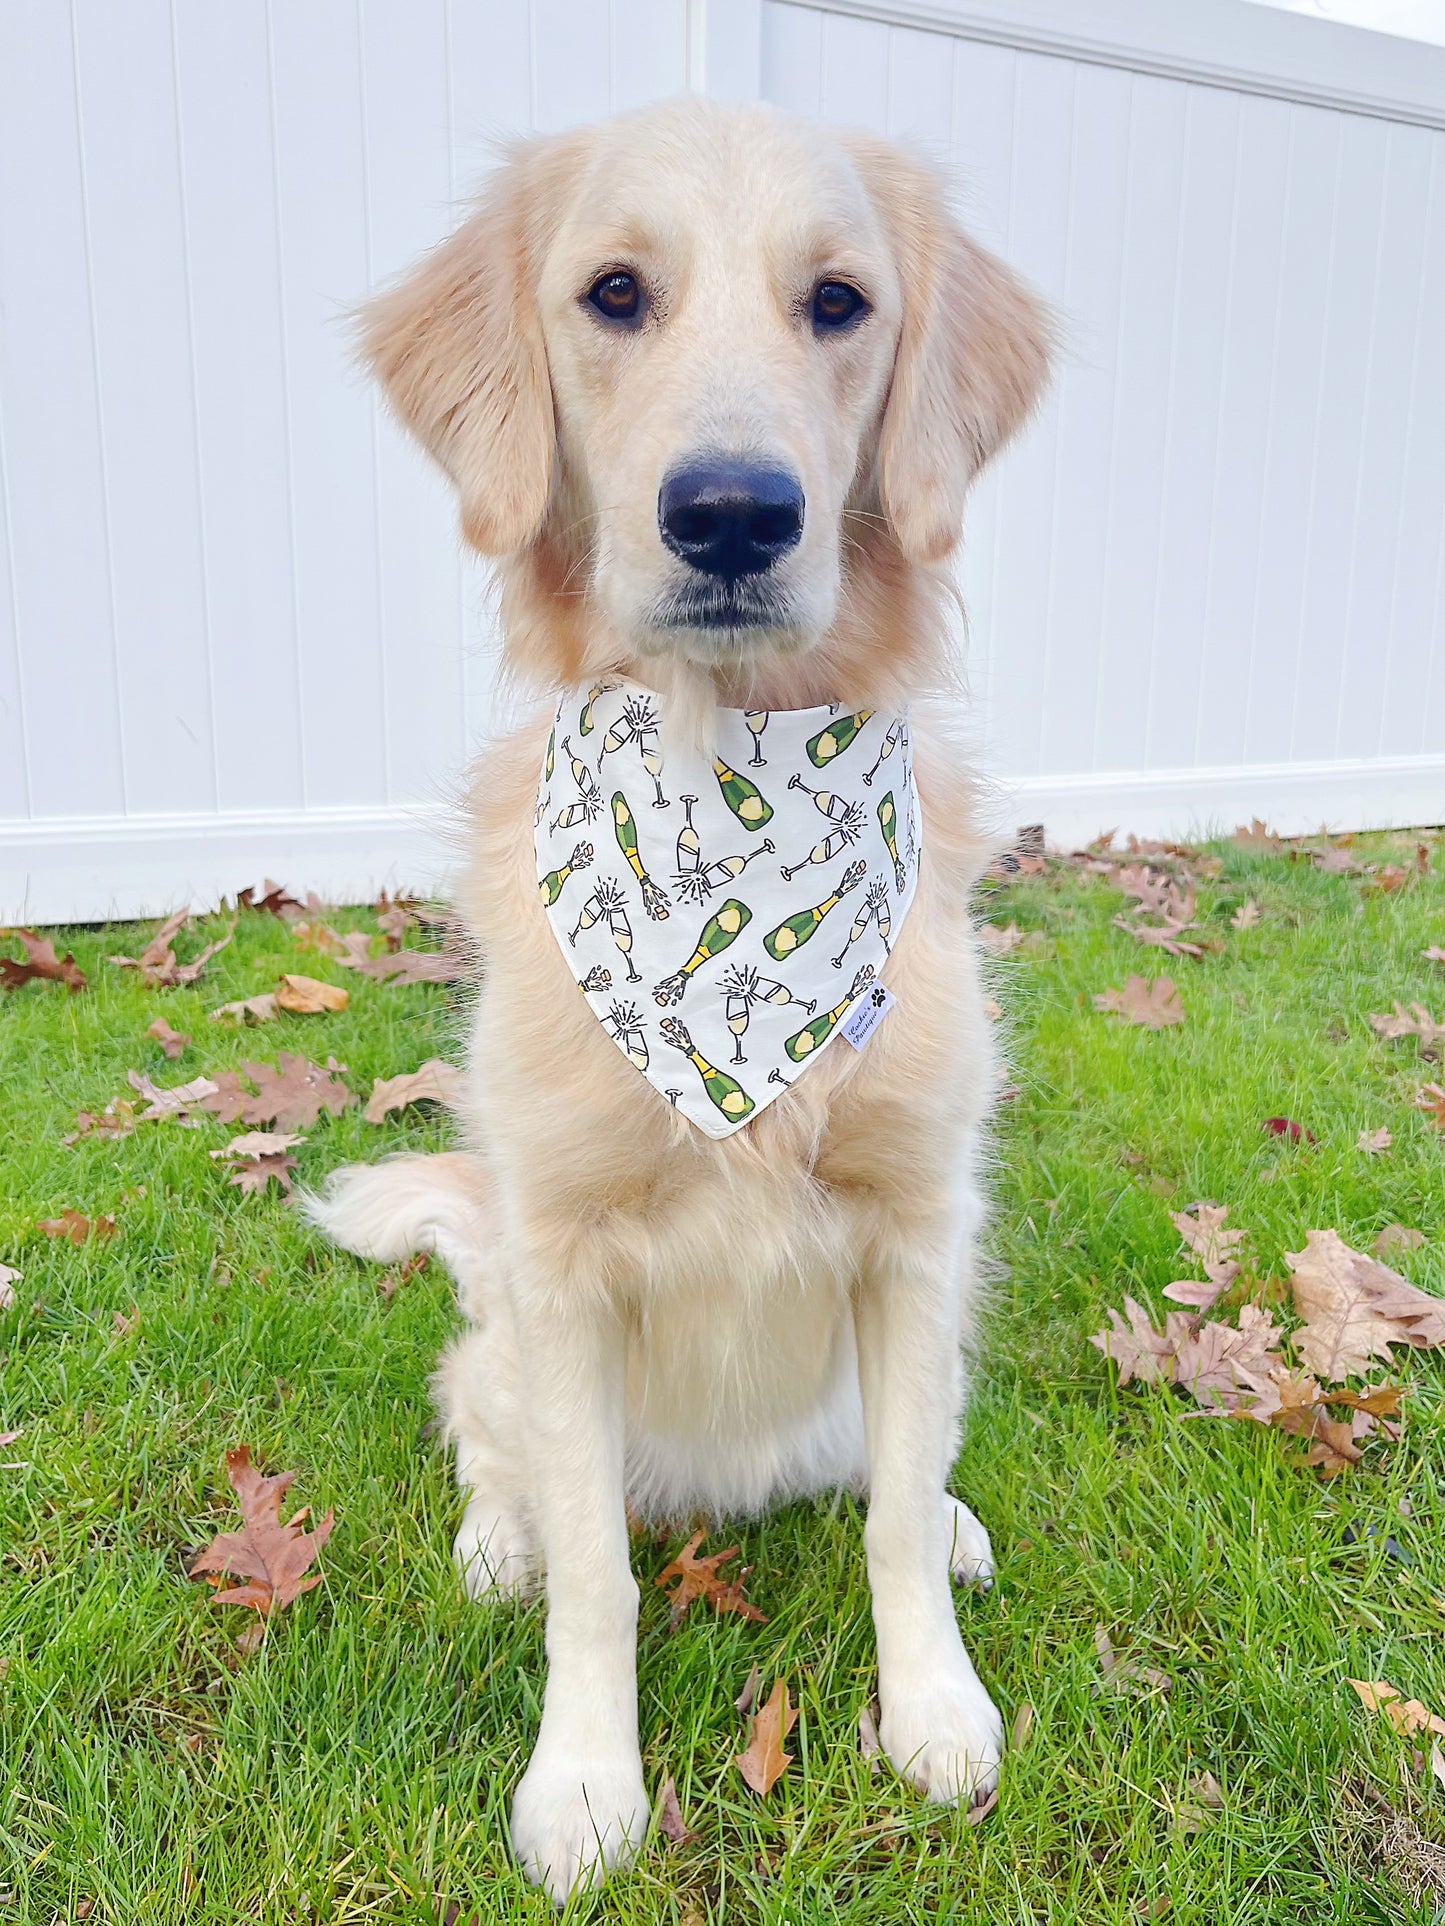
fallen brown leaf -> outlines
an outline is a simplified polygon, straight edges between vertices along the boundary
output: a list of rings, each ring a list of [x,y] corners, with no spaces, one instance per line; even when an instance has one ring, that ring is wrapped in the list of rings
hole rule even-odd
[[[754,1716],[748,1748],[734,1759],[739,1771],[750,1788],[761,1797],[766,1797],[792,1761],[792,1755],[783,1750],[783,1746],[798,1718],[798,1709],[790,1705],[786,1680],[778,1679],[768,1700]]]
[[[1357,1142],[1358,1148],[1367,1154],[1374,1155],[1381,1154],[1389,1150],[1393,1144],[1393,1136],[1387,1127],[1383,1126],[1371,1134],[1363,1130],[1359,1132]]]
[[[1330,845],[1314,853],[1314,866],[1326,874],[1347,874],[1356,872],[1359,868],[1358,862],[1352,857],[1347,849],[1334,845]]]
[[[321,1574],[304,1577],[332,1534],[335,1514],[331,1509],[311,1533],[301,1529],[309,1511],[303,1510],[284,1525],[280,1517],[281,1500],[297,1476],[292,1472],[266,1477],[253,1467],[248,1444],[227,1452],[227,1474],[241,1505],[243,1528],[238,1532],[220,1534],[190,1562],[189,1576],[218,1580],[224,1577],[239,1577],[244,1583],[215,1593],[215,1602],[251,1605],[264,1615],[284,1608],[321,1582]]]
[[[1154,1691],[1169,1692],[1172,1683],[1168,1675],[1158,1668],[1121,1656],[1116,1652],[1109,1635],[1103,1626],[1095,1628],[1094,1641],[1101,1670],[1107,1684],[1117,1692],[1139,1694]]]
[[[1231,924],[1234,929],[1241,931],[1254,927],[1260,921],[1261,913],[1256,902],[1251,898],[1238,908],[1230,918]]]
[[[210,1013],[211,1021],[231,1020],[238,1024],[259,1024],[273,1021],[279,1013],[277,992],[268,992],[222,1005]]]
[[[1382,1229],[1375,1240],[1372,1248],[1377,1256],[1385,1258],[1395,1251],[1415,1249],[1423,1246],[1427,1240],[1424,1233],[1418,1229],[1407,1227],[1398,1223],[1391,1223]]]
[[[105,1112],[99,1113],[83,1110],[77,1112],[77,1129],[62,1138],[62,1143],[68,1147],[92,1135],[117,1140],[133,1134],[137,1121],[134,1103],[118,1098],[107,1106]]]
[[[969,1806],[964,1815],[965,1823],[972,1827],[981,1824],[997,1806],[1000,1796],[999,1787],[996,1783],[985,1798]]]
[[[1397,1688],[1385,1681],[1367,1681],[1350,1678],[1346,1681],[1352,1686],[1366,1709],[1383,1713],[1401,1736],[1408,1737],[1419,1731],[1427,1731],[1445,1738],[1445,1721],[1416,1699],[1406,1700]]]
[[[745,1717],[753,1711],[757,1692],[762,1680],[761,1668],[755,1662],[750,1669],[742,1691],[735,1701],[735,1709]]]
[[[262,884],[262,894],[258,899],[253,886],[237,893],[237,909],[248,909],[265,912],[284,918],[305,914],[308,909],[325,909],[313,896],[304,905],[268,876]]]
[[[113,1313],[113,1328],[118,1336],[127,1337],[135,1335],[141,1327],[142,1317],[138,1306],[133,1302],[129,1316],[118,1311]]]
[[[136,970],[151,987],[166,988],[192,984],[199,978],[209,960],[232,941],[235,927],[222,938],[206,947],[187,965],[179,965],[172,940],[190,920],[189,908],[179,911],[162,923],[138,958],[112,954],[109,961],[122,967]]]
[[[49,1237],[67,1239],[77,1246],[92,1238],[102,1241],[112,1239],[116,1233],[116,1222],[113,1215],[99,1215],[90,1220],[74,1208],[68,1208],[57,1218],[38,1221],[38,1228]]]
[[[0,1311],[4,1311],[12,1307],[15,1302],[14,1284],[21,1279],[23,1273],[0,1262]]]
[[[166,1057],[172,1060],[177,1059],[192,1042],[191,1035],[174,1030],[163,1017],[159,1017],[149,1026],[148,1033],[159,1042]]]
[[[53,942],[30,929],[14,930],[27,954],[23,962],[9,957],[0,957],[0,988],[12,993],[35,979],[62,982],[74,995],[88,988],[88,980],[70,952],[63,958],[57,957]]]
[[[279,1009],[298,1014],[314,1014],[345,1011],[350,1003],[350,994],[347,990],[301,974],[287,973],[282,975],[275,997],[275,1005]]]
[[[698,1557],[697,1552],[706,1534],[700,1529],[656,1579],[654,1584],[664,1588],[674,1579],[678,1582],[668,1595],[673,1627],[679,1625],[693,1603],[703,1599],[719,1613],[734,1613],[755,1622],[766,1623],[765,1615],[745,1597],[744,1586],[751,1567],[744,1567],[727,1580],[720,1575],[720,1568],[737,1555],[740,1548],[735,1546],[705,1557]]]
[[[1437,946],[1433,945],[1428,947],[1421,952],[1423,959],[1430,961],[1445,964],[1445,946]]]
[[[180,1086],[158,1087],[146,1073],[127,1072],[127,1080],[149,1106],[137,1116],[136,1123],[173,1119],[183,1124],[189,1122],[192,1112],[205,1108],[219,1091],[219,1084],[202,1075]]]
[[[1387,865],[1381,866],[1372,872],[1368,888],[1383,893],[1392,893],[1401,889],[1411,880],[1411,872],[1401,865]]]
[[[1131,975],[1122,990],[1111,989],[1094,997],[1095,1009],[1124,1016],[1128,1022],[1156,1030],[1183,1022],[1187,1014],[1174,982],[1166,975],[1150,980],[1138,975]]]
[[[377,1281],[377,1289],[383,1300],[388,1301],[415,1276],[427,1269],[429,1262],[429,1252],[419,1252],[405,1260],[398,1269],[386,1273]]]
[[[673,1776],[669,1775],[665,1781],[659,1795],[657,1810],[657,1822],[659,1829],[670,1842],[677,1845],[685,1844],[697,1836],[687,1825],[682,1813]]]
[[[226,1122],[242,1122],[252,1125],[274,1123],[284,1131],[313,1126],[323,1109],[338,1117],[358,1099],[336,1073],[346,1068],[331,1057],[324,1069],[302,1057],[282,1053],[276,1066],[248,1062],[242,1065],[246,1077],[257,1086],[255,1093],[247,1090],[241,1077],[235,1072],[221,1072],[215,1092],[203,1098],[201,1106]]]
[[[860,1755],[868,1765],[870,1776],[877,1775],[882,1757],[882,1747],[877,1725],[876,1700],[862,1707],[858,1723]]]
[[[1007,925],[982,924],[978,931],[979,939],[985,950],[994,955],[1007,955],[1024,943],[1025,939],[1016,922],[1012,921]]]
[[[1241,1267],[1233,1255],[1237,1246],[1244,1242],[1248,1234],[1243,1228],[1225,1226],[1229,1207],[1198,1202],[1187,1211],[1171,1213],[1171,1220],[1187,1248],[1197,1256],[1209,1279],[1226,1287],[1233,1282]]]
[[[359,933],[352,933],[360,937],[360,945],[344,938],[352,954],[336,958],[341,967],[354,968],[386,985],[425,983],[447,984],[464,980],[471,973],[462,957],[451,949],[431,950],[405,950],[375,958],[366,955],[361,945],[369,945],[369,940]]]
[[[377,1079],[363,1114],[373,1124],[382,1124],[390,1112],[421,1102],[433,1102],[456,1108],[464,1088],[464,1074],[453,1065],[436,1058],[426,1061],[417,1071],[386,1079]]]
[[[1415,1107],[1424,1111],[1438,1130],[1445,1131],[1445,1087],[1433,1082],[1423,1086],[1415,1100]]]
[[[1260,853],[1278,853],[1285,848],[1284,840],[1277,836],[1260,818],[1254,817],[1249,827],[1237,827],[1232,837],[1236,844]]]
[[[1284,1254],[1292,1274],[1295,1309],[1304,1322],[1292,1341],[1309,1368],[1328,1384],[1366,1372],[1372,1359],[1390,1360],[1392,1344],[1405,1343],[1422,1349],[1445,1344],[1445,1301],[1428,1295],[1378,1261],[1350,1249],[1333,1230],[1308,1231],[1305,1251]]]
[[[1035,1710],[1031,1702],[1024,1702],[1019,1705],[1012,1725],[1009,1744],[1012,1751],[1020,1751],[1026,1743],[1032,1731],[1035,1721]]]
[[[1420,1056],[1437,1057],[1445,1046],[1445,1021],[1436,1020],[1423,1003],[1412,1003],[1408,1012],[1396,999],[1390,1013],[1370,1015],[1369,1021],[1378,1034],[1390,1041],[1407,1036],[1417,1037]]]

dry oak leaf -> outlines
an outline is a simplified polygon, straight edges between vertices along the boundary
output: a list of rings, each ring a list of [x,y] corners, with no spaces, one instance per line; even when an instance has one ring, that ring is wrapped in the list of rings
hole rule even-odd
[[[1275,1373],[1285,1368],[1285,1359],[1274,1346],[1282,1334],[1268,1311],[1247,1303],[1240,1308],[1237,1328],[1215,1320],[1203,1323],[1178,1346],[1174,1358],[1174,1382],[1188,1390],[1206,1413],[1261,1415],[1278,1400]]]
[[[111,1102],[101,1114],[83,1110],[77,1111],[77,1129],[62,1138],[62,1143],[68,1147],[85,1138],[95,1135],[114,1140],[121,1139],[133,1134],[137,1121],[134,1102],[118,1099]]]
[[[190,909],[186,908],[176,913],[161,925],[137,959],[114,954],[108,960],[122,967],[137,970],[151,987],[167,988],[193,984],[202,973],[207,962],[233,940],[234,928],[224,937],[206,947],[187,965],[179,965],[172,943],[175,936],[190,919]]]
[[[681,1810],[673,1775],[669,1774],[661,1789],[656,1810],[658,1828],[670,1842],[677,1845],[685,1844],[697,1836],[687,1825]]]
[[[67,1239],[77,1246],[92,1238],[103,1241],[114,1237],[116,1233],[116,1222],[113,1215],[99,1215],[90,1220],[77,1210],[71,1208],[64,1211],[59,1218],[38,1221],[38,1228],[49,1237]]]
[[[1233,1255],[1235,1248],[1247,1238],[1247,1231],[1239,1227],[1225,1227],[1229,1206],[1214,1206],[1201,1201],[1187,1211],[1171,1213],[1171,1220],[1186,1246],[1198,1257],[1207,1275],[1213,1280],[1222,1277],[1227,1284],[1238,1274],[1239,1266]]]
[[[1329,845],[1323,849],[1315,852],[1314,859],[1315,867],[1327,874],[1345,874],[1357,872],[1359,865],[1346,848],[1333,845]]]
[[[299,1014],[313,1014],[344,1011],[349,1006],[350,994],[347,990],[301,974],[285,973],[281,977],[275,996],[277,1008]]]
[[[1445,1023],[1435,1019],[1424,1004],[1415,1001],[1407,1012],[1398,1000],[1394,1000],[1392,1013],[1372,1014],[1369,1019],[1372,1026],[1382,1037],[1393,1040],[1412,1035],[1418,1039],[1420,1055],[1428,1057],[1438,1055],[1445,1044]]]
[[[305,1136],[261,1130],[235,1137],[224,1150],[211,1150],[211,1158],[228,1160],[229,1183],[238,1186],[244,1194],[261,1194],[273,1180],[289,1195],[292,1188],[292,1172],[298,1167],[298,1159],[289,1153],[293,1147],[306,1141]]]
[[[384,1301],[389,1301],[407,1283],[415,1276],[428,1268],[430,1253],[419,1252],[407,1259],[398,1269],[385,1274],[377,1281],[377,1291]]]
[[[1122,991],[1112,988],[1094,997],[1095,1009],[1124,1016],[1128,1022],[1156,1030],[1183,1022],[1187,1014],[1174,981],[1166,975],[1150,980],[1136,974],[1128,978]]]
[[[760,1796],[765,1797],[782,1776],[793,1757],[782,1748],[798,1717],[798,1708],[790,1705],[786,1680],[777,1679],[770,1697],[754,1716],[749,1745],[743,1753],[736,1755],[735,1762],[746,1783]]]
[[[0,988],[11,993],[32,980],[46,980],[64,983],[71,993],[77,993],[88,988],[88,980],[70,952],[63,958],[57,957],[52,939],[41,937],[32,929],[19,929],[15,932],[26,952],[26,959],[21,961],[8,957],[0,957]]]
[[[1285,847],[1284,840],[1277,835],[1259,818],[1255,816],[1248,827],[1237,827],[1233,835],[1234,842],[1243,847],[1266,853],[1277,853]]]
[[[1372,1247],[1377,1257],[1386,1258],[1395,1250],[1408,1250],[1422,1247],[1427,1241],[1425,1234],[1420,1230],[1392,1222],[1381,1230]]]
[[[1007,955],[1026,941],[1016,922],[1012,921],[1007,926],[1001,926],[985,923],[978,929],[978,937],[985,950],[994,955]]]
[[[1377,1155],[1389,1150],[1393,1144],[1393,1136],[1387,1127],[1383,1126],[1371,1134],[1362,1129],[1358,1134],[1357,1147],[1366,1154]]]
[[[364,1112],[365,1119],[374,1124],[382,1124],[390,1112],[418,1102],[434,1102],[455,1108],[464,1087],[463,1072],[441,1059],[429,1059],[417,1071],[386,1079],[376,1079]]]
[[[189,1576],[210,1578],[213,1583],[230,1576],[246,1582],[215,1593],[216,1602],[252,1605],[263,1615],[282,1609],[321,1582],[320,1574],[303,1577],[331,1536],[335,1519],[331,1509],[310,1533],[301,1528],[309,1513],[305,1508],[284,1525],[280,1516],[281,1501],[297,1474],[293,1472],[267,1477],[252,1465],[248,1444],[227,1452],[227,1474],[240,1503],[244,1527],[238,1532],[220,1534],[190,1562]]]
[[[1119,1692],[1144,1693],[1157,1690],[1168,1693],[1172,1681],[1161,1669],[1118,1655],[1107,1632],[1102,1626],[1096,1626],[1094,1637],[1095,1648],[1105,1680],[1112,1689]]]
[[[1366,1710],[1384,1713],[1401,1736],[1408,1737],[1419,1731],[1427,1731],[1445,1738],[1445,1720],[1433,1713],[1419,1700],[1406,1700],[1397,1688],[1385,1681],[1367,1681],[1350,1678],[1346,1680],[1357,1693]]]
[[[232,1020],[239,1025],[267,1023],[274,1020],[278,1014],[278,996],[276,992],[268,992],[249,998],[237,1000],[220,1006],[209,1014],[212,1021]]]
[[[1304,1251],[1284,1254],[1293,1278],[1294,1307],[1304,1322],[1292,1342],[1309,1369],[1328,1384],[1367,1372],[1372,1359],[1390,1360],[1392,1344],[1405,1343],[1422,1349],[1445,1345],[1445,1302],[1420,1290],[1385,1265],[1348,1247],[1333,1230],[1310,1230]]]
[[[166,1057],[172,1060],[177,1059],[192,1042],[191,1035],[174,1030],[163,1017],[158,1017],[149,1027],[147,1033],[159,1042]]]
[[[220,1073],[217,1092],[204,1100],[204,1107],[225,1122],[241,1122],[251,1125],[274,1123],[284,1131],[313,1126],[323,1109],[338,1117],[358,1099],[336,1073],[346,1068],[331,1057],[324,1068],[298,1056],[282,1053],[276,1066],[247,1062],[242,1067],[245,1074],[257,1087],[255,1095],[246,1090],[237,1072]]]
[[[237,909],[247,909],[265,912],[287,919],[304,914],[310,909],[323,909],[328,906],[320,904],[313,895],[309,896],[307,904],[303,904],[268,876],[262,884],[262,895],[257,899],[253,886],[237,893]]]
[[[1425,960],[1445,964],[1445,946],[1432,945],[1423,950],[1421,954]]]
[[[735,1709],[745,1717],[754,1710],[757,1693],[762,1681],[761,1667],[755,1662],[751,1667],[743,1688],[735,1701]]]
[[[744,1589],[751,1567],[744,1567],[728,1579],[720,1575],[720,1567],[737,1555],[740,1547],[734,1546],[706,1557],[698,1557],[697,1552],[706,1534],[700,1529],[654,1581],[658,1587],[666,1587],[674,1578],[678,1581],[668,1596],[671,1609],[671,1625],[676,1628],[695,1601],[704,1600],[720,1613],[733,1613],[759,1623],[767,1623],[765,1615],[746,1598]]]
[[[218,1083],[202,1075],[182,1085],[164,1087],[156,1086],[148,1075],[132,1071],[127,1073],[127,1080],[149,1106],[136,1117],[136,1123],[173,1119],[183,1124],[190,1123],[192,1112],[207,1107],[221,1087]]]
[[[1124,1296],[1124,1315],[1109,1307],[1110,1330],[1092,1335],[1089,1340],[1117,1365],[1121,1387],[1135,1379],[1147,1383],[1175,1383],[1175,1360],[1180,1347],[1193,1335],[1198,1321],[1183,1312],[1169,1312],[1162,1332],[1156,1330],[1148,1314],[1133,1298]]]
[[[1235,929],[1241,931],[1254,927],[1260,921],[1261,913],[1256,902],[1251,897],[1230,917],[1231,926]]]
[[[375,958],[365,957],[359,946],[348,943],[351,955],[336,958],[341,967],[356,968],[364,974],[387,985],[422,983],[446,984],[461,981],[470,973],[463,958],[453,950],[405,950]]]
[[[1415,1107],[1424,1111],[1437,1129],[1445,1133],[1445,1087],[1433,1082],[1423,1086],[1415,1100]]]

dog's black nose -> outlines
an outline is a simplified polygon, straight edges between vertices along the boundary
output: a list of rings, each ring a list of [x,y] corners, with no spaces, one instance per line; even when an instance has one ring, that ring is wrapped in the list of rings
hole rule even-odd
[[[702,572],[732,580],[762,572],[800,541],[805,498],[797,481],[785,471],[744,462],[714,460],[681,467],[666,477],[659,493],[658,514],[662,540],[671,551]]]

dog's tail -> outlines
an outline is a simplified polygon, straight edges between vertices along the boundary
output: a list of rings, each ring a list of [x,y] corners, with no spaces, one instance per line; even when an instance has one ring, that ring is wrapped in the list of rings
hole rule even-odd
[[[390,1264],[420,1252],[436,1252],[456,1274],[463,1273],[489,1237],[485,1174],[478,1161],[464,1153],[455,1153],[401,1155],[374,1165],[352,1165],[335,1172],[320,1193],[301,1193],[300,1205],[311,1221],[340,1246],[358,1256]]]

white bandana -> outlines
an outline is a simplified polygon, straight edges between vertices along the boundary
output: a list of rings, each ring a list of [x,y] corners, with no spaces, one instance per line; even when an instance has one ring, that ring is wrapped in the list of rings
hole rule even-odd
[[[726,1137],[759,1113],[828,1044],[881,969],[914,900],[922,826],[906,716],[863,710],[717,711],[715,758],[669,736],[664,698],[633,683],[610,681],[562,696],[538,792],[535,837],[539,891],[552,928],[592,1010],[639,1072],[709,1137]]]

